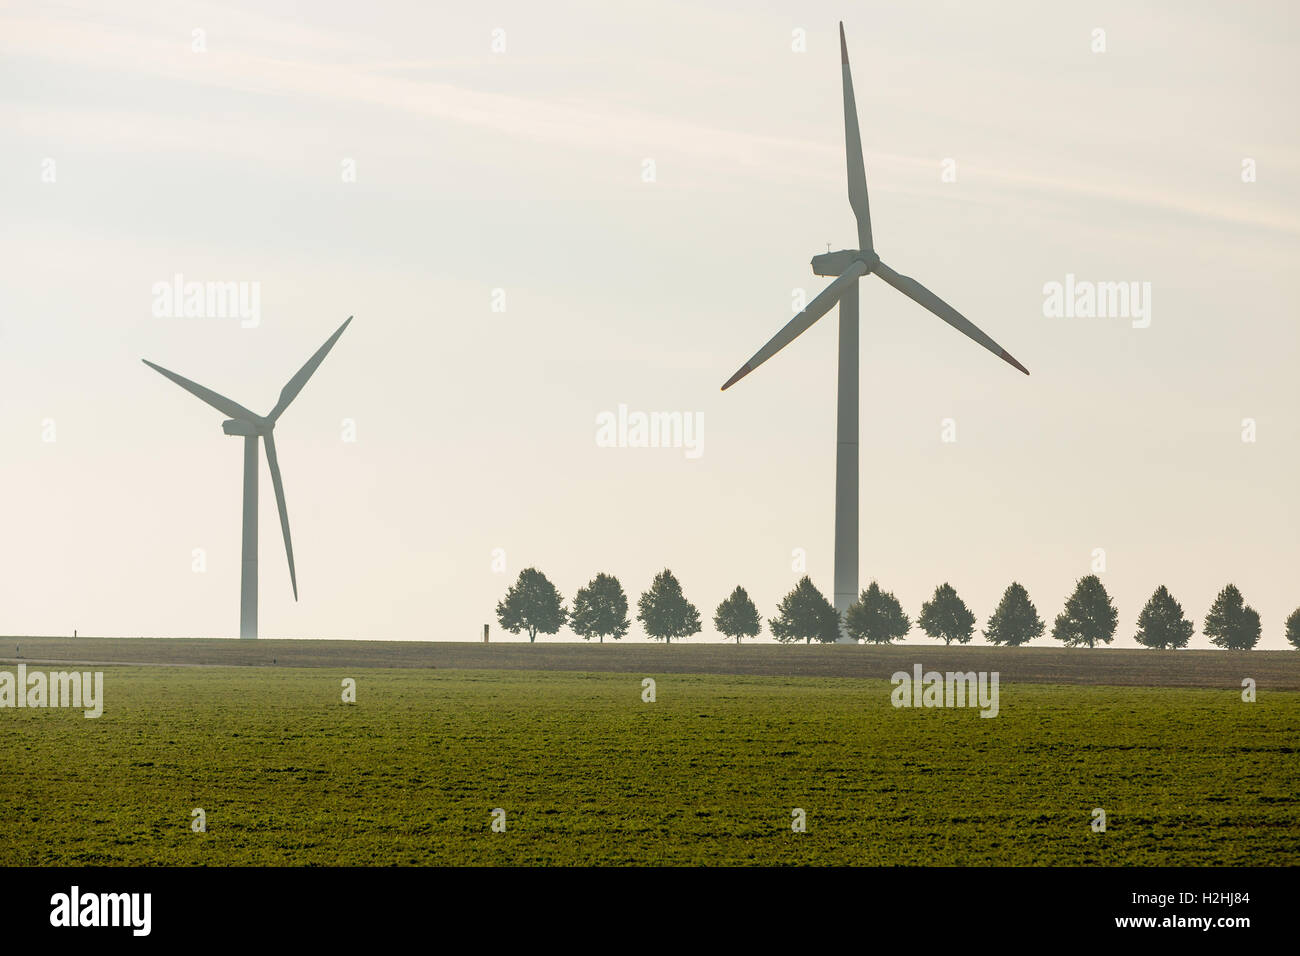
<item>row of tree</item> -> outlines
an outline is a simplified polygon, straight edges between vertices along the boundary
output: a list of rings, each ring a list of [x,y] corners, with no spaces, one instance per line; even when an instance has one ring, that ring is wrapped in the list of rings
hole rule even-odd
[[[602,572],[576,592],[571,609],[566,609],[561,594],[541,571],[528,567],[495,608],[501,627],[512,633],[527,632],[531,642],[540,634],[554,634],[566,623],[583,639],[622,638],[630,628],[628,600],[618,579]],[[832,604],[805,575],[782,600],[767,626],[778,642],[835,642],[842,627],[856,641],[884,644],[905,637],[913,623],[895,596],[873,581],[841,618]],[[1051,636],[1069,646],[1094,646],[1113,642],[1118,620],[1116,607],[1098,576],[1082,577],[1053,624]],[[665,568],[639,598],[637,619],[650,637],[671,643],[702,631],[699,611],[687,600],[676,577]],[[1206,617],[1202,630],[1216,647],[1242,650],[1254,648],[1261,634],[1260,618],[1235,585],[1227,584],[1218,595]],[[1025,588],[1015,581],[1008,586],[982,633],[990,643],[1016,647],[1042,635],[1047,630]],[[1153,648],[1185,648],[1195,629],[1180,605],[1162,584],[1153,594],[1138,617],[1137,643]],[[916,622],[929,637],[965,644],[974,636],[976,617],[950,584],[944,582],[922,606]],[[761,634],[762,618],[744,588],[738,586],[716,609],[713,621],[717,631],[738,641]],[[1300,650],[1300,612],[1298,608],[1286,621],[1286,639]]]

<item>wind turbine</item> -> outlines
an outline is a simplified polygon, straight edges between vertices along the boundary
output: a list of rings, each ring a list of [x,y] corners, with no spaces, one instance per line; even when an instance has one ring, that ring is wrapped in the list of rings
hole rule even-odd
[[[834,604],[841,618],[841,642],[849,641],[843,625],[844,614],[857,597],[858,580],[859,400],[859,352],[858,279],[873,273],[953,327],[1027,375],[1028,370],[975,325],[919,282],[888,267],[874,250],[863,156],[843,23],[840,30],[848,190],[849,202],[857,220],[858,248],[815,255],[811,261],[814,274],[837,277],[781,329],[721,387],[724,391],[783,349],[838,303],[839,307],[834,582]]]
[[[263,438],[277,503],[295,601],[297,597],[296,577],[285,498],[272,430],[278,419],[302,389],[352,320],[351,315],[285,385],[275,406],[266,416],[259,416],[236,402],[142,358],[142,362],[213,407],[232,417],[221,424],[225,435],[244,437],[241,599],[240,604],[240,638],[256,640],[258,625],[258,438]]]

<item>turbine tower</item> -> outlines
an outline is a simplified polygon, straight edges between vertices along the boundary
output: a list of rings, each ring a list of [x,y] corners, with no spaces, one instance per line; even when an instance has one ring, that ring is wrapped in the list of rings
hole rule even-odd
[[[265,441],[267,460],[274,488],[295,601],[298,597],[289,525],[281,476],[273,435],[277,420],[302,389],[351,321],[350,316],[283,388],[275,407],[265,416],[259,416],[236,402],[147,360],[141,361],[230,418],[221,424],[224,434],[244,438],[242,549],[240,618],[240,639],[256,639],[258,635],[258,482],[259,437]]]
[[[857,222],[858,248],[815,255],[810,262],[815,275],[837,277],[781,329],[721,387],[725,391],[789,344],[838,303],[839,307],[836,472],[834,559],[834,605],[840,616],[840,642],[850,642],[844,627],[844,615],[857,597],[858,584],[859,436],[859,352],[858,279],[873,273],[941,319],[1027,375],[1028,370],[976,326],[916,280],[888,268],[874,249],[862,148],[843,23],[840,29],[848,197]]]

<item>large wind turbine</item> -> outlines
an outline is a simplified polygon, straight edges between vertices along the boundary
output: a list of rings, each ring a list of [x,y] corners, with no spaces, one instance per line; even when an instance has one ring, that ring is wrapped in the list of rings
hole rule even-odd
[[[841,642],[850,640],[843,629],[844,614],[857,597],[858,580],[859,390],[858,280],[872,273],[1025,374],[1029,371],[974,324],[920,283],[889,268],[874,251],[863,156],[843,23],[840,28],[848,191],[849,201],[857,221],[858,249],[817,254],[811,261],[814,274],[837,277],[778,332],[721,387],[724,391],[779,352],[838,303],[839,308],[834,585],[834,604],[841,617]]]
[[[295,601],[297,597],[296,576],[284,492],[273,436],[276,421],[302,389],[351,321],[350,316],[283,388],[275,407],[265,416],[260,416],[231,400],[177,374],[146,360],[141,361],[213,407],[232,417],[221,424],[224,434],[244,437],[242,553],[240,616],[240,638],[256,640],[258,625],[258,437],[263,439],[277,503]]]

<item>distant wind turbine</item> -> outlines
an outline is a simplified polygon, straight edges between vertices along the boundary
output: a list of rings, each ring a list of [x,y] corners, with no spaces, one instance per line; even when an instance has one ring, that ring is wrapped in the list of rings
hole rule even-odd
[[[216,409],[232,417],[221,424],[224,434],[244,437],[242,553],[240,616],[240,638],[256,639],[258,635],[258,437],[263,439],[277,503],[295,601],[297,597],[296,575],[283,487],[272,431],[278,419],[302,389],[351,321],[350,316],[283,388],[275,407],[264,417],[221,395],[147,360],[141,361]]]
[[[920,283],[889,268],[874,251],[863,155],[843,23],[840,28],[848,191],[849,201],[856,218],[859,248],[816,255],[811,261],[814,274],[837,277],[780,330],[721,387],[724,391],[779,352],[838,303],[839,309],[834,584],[834,604],[841,617],[841,641],[850,641],[843,628],[843,616],[858,595],[859,385],[858,279],[872,273],[1025,374],[1029,371],[974,324]]]

